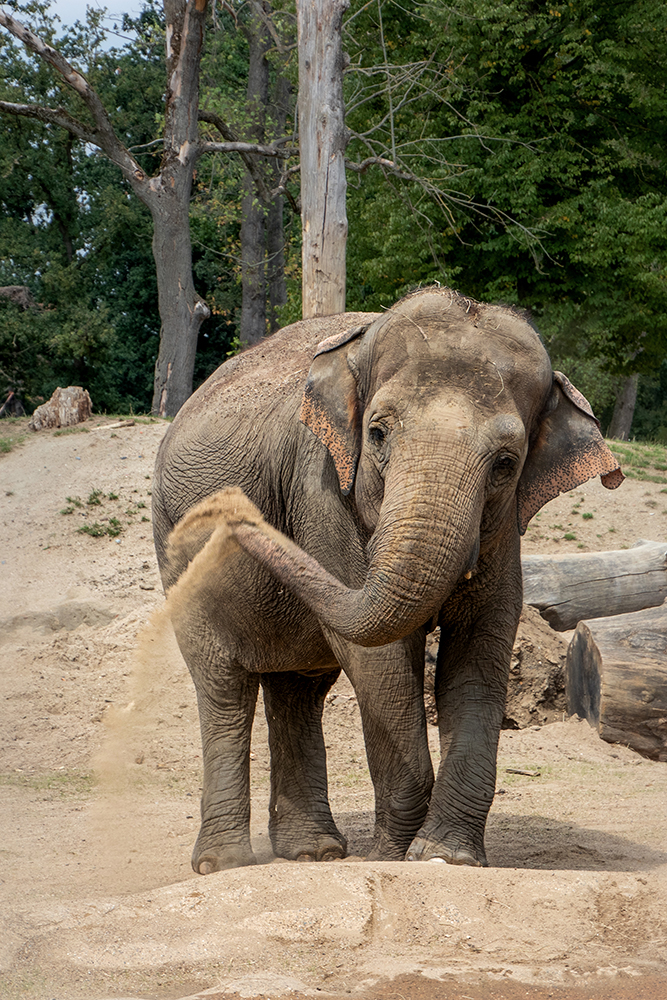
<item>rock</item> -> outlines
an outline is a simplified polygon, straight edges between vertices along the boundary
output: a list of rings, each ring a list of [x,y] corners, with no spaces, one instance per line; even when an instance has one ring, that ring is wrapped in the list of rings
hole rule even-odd
[[[29,429],[35,431],[46,429],[72,426],[87,420],[92,414],[92,402],[87,390],[77,386],[71,386],[64,388],[57,387],[50,399],[35,410],[28,425]]]

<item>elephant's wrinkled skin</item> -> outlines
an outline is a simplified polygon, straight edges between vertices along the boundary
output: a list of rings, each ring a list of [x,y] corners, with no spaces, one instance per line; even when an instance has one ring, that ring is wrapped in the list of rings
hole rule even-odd
[[[477,304],[443,288],[413,292],[384,315],[350,314],[298,322],[219,368],[180,411],[159,449],[153,494],[156,547],[176,634],[197,690],[204,757],[203,819],[192,861],[201,874],[255,862],[249,839],[249,740],[258,684],[263,684],[271,752],[270,835],[277,856],[317,860],[345,856],[346,843],[329,810],[321,714],[325,695],[343,667],[357,692],[376,800],[376,826],[370,859],[441,859],[460,864],[485,865],[484,827],[494,793],[497,743],[503,712],[510,655],[521,606],[520,536],[529,518],[549,499],[599,473],[611,488],[623,479],[584,398],[552,368],[538,336],[522,316],[504,308]],[[435,784],[428,750],[422,688],[425,634],[439,620],[442,631],[436,690],[443,754]]]

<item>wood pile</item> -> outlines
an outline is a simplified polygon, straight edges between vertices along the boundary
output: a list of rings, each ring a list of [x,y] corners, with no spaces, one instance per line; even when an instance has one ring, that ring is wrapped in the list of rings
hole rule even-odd
[[[576,630],[567,650],[564,681],[568,714],[586,718],[606,742],[623,744],[648,758],[667,762],[667,543],[640,541],[632,549],[562,556],[525,556],[522,560],[525,602],[538,610],[556,631]]]
[[[566,694],[568,714],[585,717],[605,741],[627,745],[642,755],[655,760],[667,761],[667,603],[659,607],[626,614],[580,622],[568,649],[566,665]]]
[[[557,631],[573,630],[581,620],[619,615],[661,605],[667,598],[667,543],[640,540],[631,549],[561,556],[523,556],[522,561],[524,584],[524,602],[538,609],[543,618]]]

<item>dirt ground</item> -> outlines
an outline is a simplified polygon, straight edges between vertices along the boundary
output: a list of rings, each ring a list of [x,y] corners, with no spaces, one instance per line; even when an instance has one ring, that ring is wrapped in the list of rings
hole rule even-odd
[[[132,426],[106,428],[109,418],[93,418],[81,430],[36,433],[0,459],[0,789],[0,997],[36,1000],[102,1000],[113,997],[344,997],[352,994],[372,1000],[501,1000],[603,997],[618,1000],[656,1000],[667,995],[667,767],[601,741],[585,722],[565,720],[558,691],[525,691],[526,678],[538,665],[553,682],[562,664],[566,639],[527,617],[513,663],[514,700],[500,745],[497,790],[487,829],[488,870],[462,869],[434,863],[412,865],[339,863],[301,866],[274,860],[267,835],[268,758],[263,710],[258,706],[252,756],[253,842],[260,866],[202,878],[192,874],[189,858],[198,827],[201,756],[194,690],[172,637],[146,625],[163,603],[149,523],[152,468],[166,423],[137,419]],[[641,537],[661,541],[667,537],[667,494],[659,483],[629,481],[610,494],[595,481],[551,503],[536,518],[524,541],[525,552],[587,551],[630,546]],[[372,795],[354,692],[342,679],[327,699],[325,718],[332,809],[355,857],[364,857],[372,827]],[[433,763],[439,761],[435,728],[430,732]]]

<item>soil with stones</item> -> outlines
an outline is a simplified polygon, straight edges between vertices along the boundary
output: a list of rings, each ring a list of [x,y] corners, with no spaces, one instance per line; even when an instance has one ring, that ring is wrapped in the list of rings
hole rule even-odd
[[[195,692],[174,641],[159,619],[162,596],[151,537],[150,498],[154,455],[167,424],[148,420],[112,427],[102,417],[66,432],[41,431],[0,459],[0,712],[0,857],[0,997],[70,1000],[122,997],[331,997],[499,1000],[585,997],[648,1000],[667,995],[667,767],[601,741],[585,722],[564,719],[562,670],[568,635],[553,633],[532,609],[526,609],[515,645],[504,731],[500,743],[497,790],[486,833],[490,869],[462,869],[434,863],[297,865],[274,860],[267,835],[268,757],[263,709],[258,706],[252,749],[252,833],[259,866],[202,878],[193,876],[189,858],[198,827],[201,763]],[[524,552],[560,552],[568,546],[559,528],[575,504],[595,515],[578,526],[575,549],[620,548],[644,537],[665,541],[667,500],[659,484],[628,481],[610,495],[595,481],[547,505],[524,542]],[[373,802],[355,694],[343,678],[329,694],[324,716],[332,808],[354,858],[363,858],[371,838]],[[429,730],[434,766],[439,762],[437,731]]]

